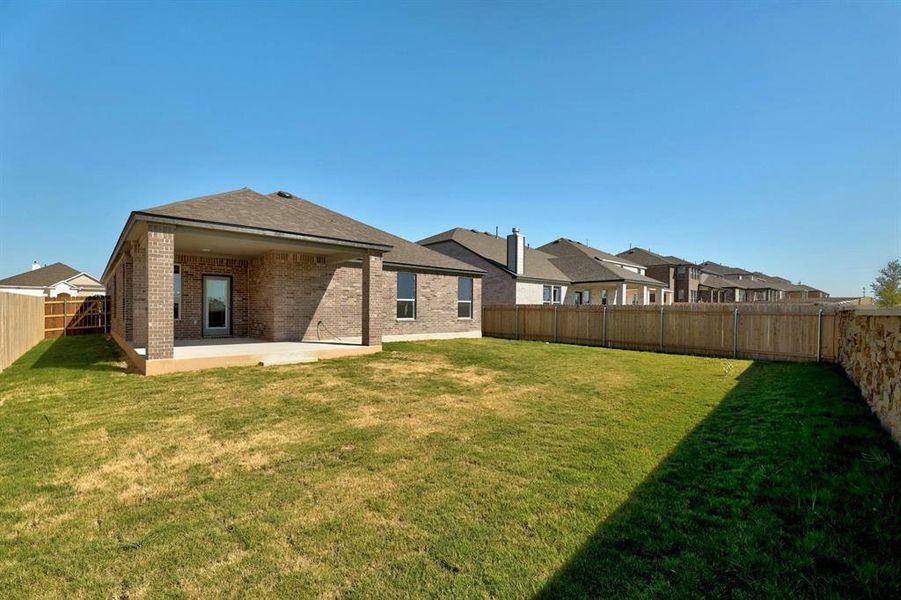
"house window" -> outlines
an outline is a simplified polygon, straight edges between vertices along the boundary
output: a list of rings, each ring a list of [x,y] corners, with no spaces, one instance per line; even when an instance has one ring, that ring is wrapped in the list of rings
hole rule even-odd
[[[698,300],[698,291],[696,290],[690,290],[690,301],[693,302],[697,302]]]
[[[397,319],[412,320],[416,318],[416,277],[415,273],[407,272],[397,272],[397,291],[396,314]]]
[[[682,302],[686,301],[685,300],[685,290],[683,289],[679,289],[678,292],[678,296],[677,301]]]
[[[690,277],[693,279],[699,279],[700,277],[700,269],[697,267],[691,267],[690,270]]]
[[[656,292],[650,292],[649,295],[649,303],[654,304],[656,303]]]
[[[176,320],[180,319],[181,311],[180,309],[181,305],[181,273],[179,264],[174,264],[174,271],[174,319]]]
[[[470,277],[458,277],[458,299],[457,303],[458,319],[471,319],[473,308],[473,279]]]
[[[590,290],[583,290],[575,292],[575,304],[590,304]]]
[[[608,292],[605,288],[604,290],[601,290],[601,304],[603,305],[607,305],[608,303]]]
[[[562,301],[562,290],[561,286],[544,285],[543,288],[543,304],[560,304]]]
[[[683,265],[679,265],[677,269],[677,274],[680,275],[685,275],[686,269],[687,268]]]

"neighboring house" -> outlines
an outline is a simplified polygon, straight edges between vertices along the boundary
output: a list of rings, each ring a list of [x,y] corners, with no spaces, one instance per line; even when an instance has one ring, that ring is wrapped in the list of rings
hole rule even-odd
[[[673,256],[664,256],[639,247],[633,247],[616,255],[646,267],[646,276],[665,282],[673,292],[675,303],[700,301],[699,290],[701,271],[698,265],[687,260]]]
[[[568,276],[571,282],[567,298],[571,303],[596,304],[672,304],[672,291],[666,283],[647,276],[642,265],[566,238],[560,238],[537,249],[541,251],[555,256],[552,262],[555,266]]]
[[[699,296],[701,302],[718,303],[727,303],[746,302],[747,287],[744,283],[738,280],[727,279],[702,270],[699,282]]]
[[[671,293],[662,282],[645,276],[643,266],[563,238],[534,250],[525,245],[525,237],[516,228],[505,238],[471,229],[455,228],[421,240],[420,244],[486,271],[483,292],[486,304],[648,304],[671,298]]]
[[[284,192],[265,195],[246,188],[131,212],[101,278],[111,295],[111,334],[125,350],[147,362],[172,358],[176,340],[230,337],[289,342],[331,340],[377,347],[386,340],[480,336],[482,270]]]
[[[485,271],[482,286],[483,304],[522,304],[563,303],[569,289],[570,278],[552,263],[555,256],[526,246],[524,237],[516,228],[507,238],[471,229],[455,228],[419,241],[419,244],[446,255],[460,260]]]
[[[828,294],[814,288],[800,284],[793,284],[790,280],[780,277],[772,276],[758,271],[752,272],[736,267],[731,267],[710,261],[706,261],[700,265],[703,272],[712,275],[734,282],[744,288],[744,299],[738,301],[759,302],[776,302],[788,299],[812,299],[827,298]],[[702,290],[713,289],[705,285]]]
[[[36,261],[32,266],[31,270],[0,280],[0,291],[26,295],[49,297],[53,298],[63,295],[71,297],[80,297],[105,294],[105,287],[101,282],[87,273],[59,262],[41,267]]]

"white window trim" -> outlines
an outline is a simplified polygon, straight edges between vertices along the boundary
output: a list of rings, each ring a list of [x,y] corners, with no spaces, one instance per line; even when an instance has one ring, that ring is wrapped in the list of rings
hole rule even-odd
[[[474,280],[470,277],[458,277],[458,289],[457,312],[457,320],[462,321],[473,320],[474,316],[473,308],[474,302]],[[459,287],[461,279],[469,279],[471,283],[470,288],[471,300],[459,300]],[[469,304],[470,306],[469,310],[470,316],[468,317],[459,317],[459,310],[460,304]]]
[[[542,304],[549,305],[561,305],[563,302],[563,293],[562,286],[558,285],[550,285],[544,284],[542,290]],[[549,288],[551,291],[551,301],[544,301],[544,291]],[[555,302],[554,297],[554,293],[557,292],[558,299]]]
[[[411,271],[399,271],[396,273],[410,273],[413,277],[413,298],[400,298],[398,289],[397,288],[397,274],[395,278],[396,291],[395,312],[396,321],[415,321],[418,315],[417,298],[416,298],[418,290],[418,278],[416,273]],[[412,301],[413,305],[413,317],[397,317],[397,301]]]

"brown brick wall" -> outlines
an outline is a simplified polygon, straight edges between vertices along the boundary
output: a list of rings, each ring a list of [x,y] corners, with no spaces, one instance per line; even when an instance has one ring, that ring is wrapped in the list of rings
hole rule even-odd
[[[202,339],[202,327],[203,275],[231,276],[232,304],[230,311],[232,334],[237,337],[247,337],[250,331],[249,280],[249,259],[228,258],[200,255],[176,254],[175,263],[179,264],[181,269],[181,283],[182,293],[180,318],[174,321],[175,339]]]
[[[132,249],[133,262],[132,275],[132,299],[131,308],[132,330],[132,340],[135,347],[146,347],[147,343],[147,263],[146,238],[137,241]]]
[[[361,272],[361,309],[362,321],[361,328],[363,345],[374,346],[381,344],[384,321],[383,315],[385,314],[384,305],[386,281],[383,269],[383,261],[381,256],[369,255],[363,257]]]
[[[448,241],[429,245],[428,248],[466,263],[477,268],[486,271],[481,283],[482,298],[485,304],[514,304],[516,300],[516,284],[514,278],[497,266],[453,241]]]
[[[382,335],[407,335],[441,333],[466,332],[481,329],[481,282],[479,278],[473,278],[473,320],[461,320],[457,318],[457,276],[428,273],[417,273],[416,284],[416,319],[412,321],[400,321],[396,319],[396,303],[397,279],[396,270],[383,270],[384,288],[384,298],[385,316]]]
[[[151,230],[132,250],[134,261],[122,260],[122,271],[115,274],[117,283],[125,279],[125,284],[116,286],[117,302],[122,302],[124,318],[115,326],[119,332],[131,322],[136,347],[147,347],[148,323],[148,282],[153,278],[149,299],[151,358],[171,357],[171,339],[194,339],[202,337],[202,275],[227,275],[232,277],[232,300],[231,321],[235,337],[253,337],[273,341],[359,338],[364,334],[362,314],[364,298],[363,271],[361,264],[333,264],[309,254],[272,252],[248,259],[226,258],[187,254],[174,255],[172,230]],[[381,257],[370,257],[374,283],[369,299],[378,318],[371,325],[370,333],[374,344],[384,335],[413,335],[467,332],[481,329],[481,279],[473,279],[473,320],[457,319],[457,276],[432,273],[417,273],[417,318],[413,321],[396,321],[396,270],[382,270]],[[174,280],[172,267],[176,263],[181,266],[181,319],[173,319]]]
[[[250,335],[271,341],[330,339],[361,335],[362,311],[362,272],[359,266],[346,266],[323,262],[312,255],[295,253],[271,252],[251,259],[249,276],[250,286]]]
[[[156,223],[148,223],[146,242],[147,300],[147,339],[146,356],[148,360],[155,359],[172,358],[173,354],[174,329],[173,325],[173,284],[174,226]]]

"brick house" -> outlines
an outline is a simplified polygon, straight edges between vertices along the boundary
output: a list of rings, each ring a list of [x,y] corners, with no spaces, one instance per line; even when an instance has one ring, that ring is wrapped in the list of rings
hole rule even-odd
[[[111,335],[145,373],[184,370],[172,362],[216,355],[215,343],[228,343],[228,356],[241,355],[234,342],[248,343],[246,360],[229,359],[226,364],[250,364],[262,350],[250,342],[279,342],[298,357],[314,346],[297,346],[299,342],[334,343],[328,350],[347,354],[354,347],[374,352],[385,341],[481,335],[481,270],[282,191],[266,195],[244,189],[176,202],[131,213],[101,278],[111,298]],[[214,361],[196,361],[185,369],[219,365]],[[200,357],[197,346],[207,346]]]
[[[470,229],[455,228],[419,241],[419,244],[485,271],[482,289],[484,304],[562,304],[569,290],[570,278],[552,263],[554,256],[529,247],[525,243],[525,238],[516,228],[506,239],[497,235]]]
[[[661,303],[671,298],[671,292],[662,282],[645,275],[643,266],[562,237],[535,250],[525,244],[525,238],[517,228],[505,238],[492,234],[464,228],[455,228],[421,240],[419,244],[460,260],[485,271],[483,292],[486,304],[638,304]]]
[[[701,270],[698,265],[687,260],[674,256],[664,256],[639,247],[634,247],[618,254],[619,257],[630,260],[645,267],[647,275],[667,283],[674,293],[674,301],[678,303],[686,302],[691,303],[700,301],[699,288],[701,277]]]

